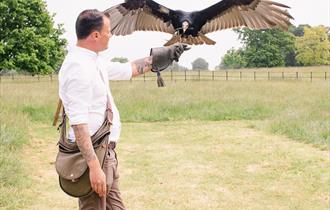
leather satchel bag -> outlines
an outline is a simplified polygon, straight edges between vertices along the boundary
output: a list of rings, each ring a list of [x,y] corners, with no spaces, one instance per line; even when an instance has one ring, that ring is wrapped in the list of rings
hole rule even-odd
[[[90,184],[89,171],[88,166],[86,161],[82,155],[75,141],[73,142],[69,140],[66,136],[66,115],[63,107],[62,122],[59,126],[60,130],[60,138],[58,143],[59,149],[56,159],[55,163],[55,167],[57,172],[59,176],[59,183],[62,190],[69,195],[75,197],[84,197],[89,195],[94,192]],[[92,143],[97,157],[102,168],[103,168],[104,160],[108,150],[108,137],[110,133],[110,127],[112,124],[112,112],[110,104],[108,99],[108,101],[105,119],[101,127],[97,130],[95,134],[91,136]]]

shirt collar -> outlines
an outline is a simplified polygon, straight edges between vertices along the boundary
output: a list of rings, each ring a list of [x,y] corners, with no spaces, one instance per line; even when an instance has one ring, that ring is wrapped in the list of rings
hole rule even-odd
[[[97,53],[86,48],[80,47],[78,46],[74,46],[72,49],[73,52],[76,52],[81,54],[92,58],[95,59],[98,57],[98,53]]]

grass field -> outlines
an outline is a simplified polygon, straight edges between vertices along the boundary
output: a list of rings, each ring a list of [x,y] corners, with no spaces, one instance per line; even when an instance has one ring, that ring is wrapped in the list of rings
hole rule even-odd
[[[162,89],[156,88],[155,82],[113,82],[111,86],[121,113],[123,124],[123,133],[119,148],[122,193],[128,209],[327,209],[330,204],[330,175],[328,170],[330,166],[330,81],[320,81],[315,82],[295,81],[215,81],[175,82],[167,81],[167,87]],[[56,173],[52,164],[56,153],[57,130],[50,125],[57,101],[57,82],[8,82],[1,82],[0,192],[0,209],[74,209],[77,203],[63,194],[57,185]]]

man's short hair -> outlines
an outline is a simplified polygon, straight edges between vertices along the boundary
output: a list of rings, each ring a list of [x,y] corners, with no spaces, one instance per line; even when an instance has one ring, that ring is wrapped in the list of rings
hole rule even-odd
[[[77,17],[75,28],[76,26],[76,33],[78,40],[87,38],[93,31],[101,31],[102,28],[104,23],[103,18],[104,17],[110,17],[101,12],[96,9],[91,9],[89,10],[85,10],[79,14],[78,19]]]

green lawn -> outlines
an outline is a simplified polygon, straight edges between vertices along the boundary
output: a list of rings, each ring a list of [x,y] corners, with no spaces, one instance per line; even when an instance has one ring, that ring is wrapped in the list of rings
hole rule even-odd
[[[329,154],[330,142],[330,81],[307,82],[273,81],[231,81],[201,82],[167,81],[167,88],[156,88],[156,82],[132,82],[112,82],[111,86],[121,113],[123,124],[123,132],[119,150],[123,197],[129,209],[199,209],[200,205],[208,209],[325,209],[329,206],[330,194]],[[57,102],[57,82],[1,82],[0,192],[0,208],[9,209],[45,209],[64,209],[76,204],[58,190],[56,175],[51,164],[56,152],[57,130],[50,126]],[[47,191],[43,192],[39,177],[52,180]],[[68,199],[60,205],[52,196]],[[38,163],[42,163],[39,168],[31,173]],[[45,171],[49,172],[49,176],[41,176]],[[36,141],[39,149],[34,149]],[[25,161],[18,161],[23,157]]]
[[[225,209],[327,209],[329,202],[329,188],[330,176],[328,171],[329,163],[329,153],[307,144],[299,143],[283,137],[269,134],[249,128],[249,123],[238,121],[201,122],[193,121],[141,123],[123,123],[123,134],[117,150],[119,159],[120,181],[120,188],[127,209],[141,210],[194,209],[216,210]],[[51,126],[40,123],[31,125],[30,142],[24,149],[24,165],[31,165],[24,170],[30,169],[29,177],[31,181],[30,187],[22,189],[22,198],[26,199],[24,204],[12,209],[42,210],[47,209],[77,209],[77,201],[64,194],[59,188],[53,163],[56,153],[56,147],[55,142],[58,135]]]
[[[195,121],[183,121],[185,122],[137,123],[125,123],[122,141],[119,148],[119,156],[121,160],[122,182],[123,195],[129,209],[208,209],[212,210],[221,209],[326,209],[329,205],[329,157],[327,152],[321,151],[308,145],[295,142],[279,136],[269,135],[250,128],[240,121],[205,122]]]

